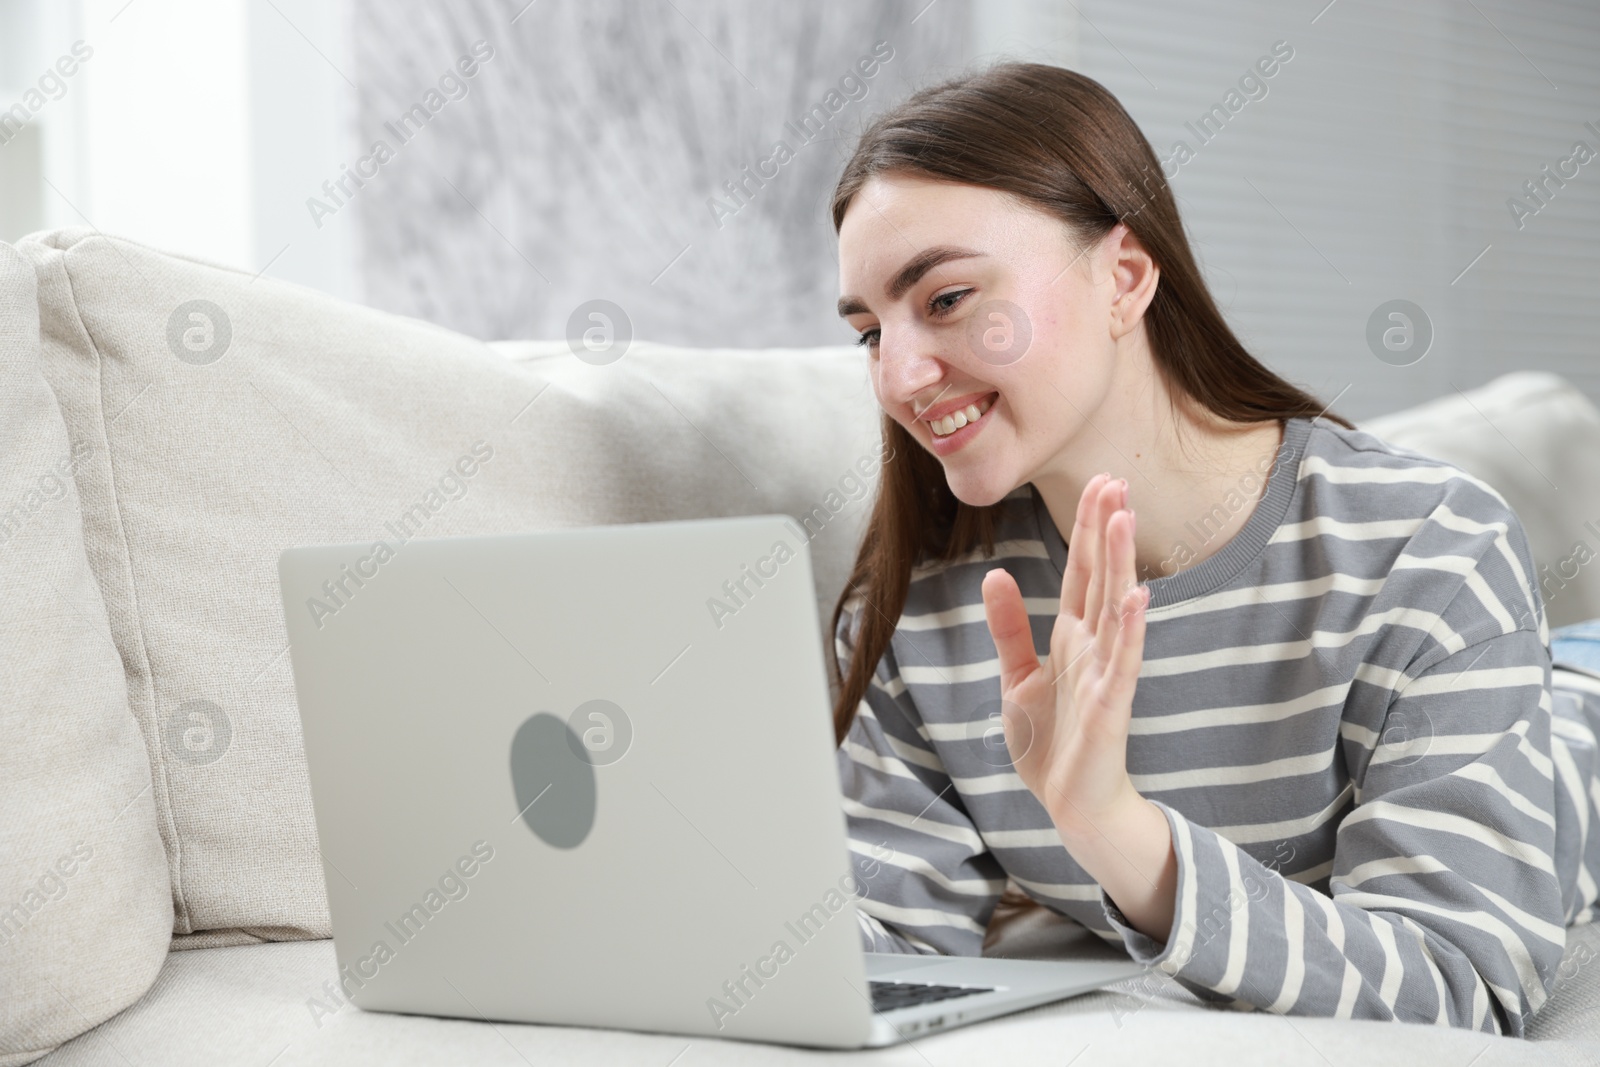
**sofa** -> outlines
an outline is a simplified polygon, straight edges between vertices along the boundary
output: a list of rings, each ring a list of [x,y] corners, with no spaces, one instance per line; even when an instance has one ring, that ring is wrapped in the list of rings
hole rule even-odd
[[[756,513],[810,516],[820,639],[870,509],[879,417],[859,349],[697,350],[640,342],[601,358],[576,341],[488,343],[263,277],[79,227],[0,244],[0,428],[0,678],[6,742],[0,749],[0,1004],[0,1066],[384,1064],[1035,1063],[1347,1064],[1600,1063],[1600,930],[1575,927],[1553,997],[1521,1040],[1414,1025],[1298,1018],[1211,1008],[1154,972],[1081,997],[879,1052],[833,1053],[674,1036],[362,1012],[341,998],[278,587],[277,556],[288,545],[371,540],[401,515],[426,537]],[[1474,390],[1364,424],[1383,438],[1456,462],[1499,488],[1523,516],[1548,583],[1551,625],[1600,615],[1599,568],[1571,568],[1577,541],[1600,544],[1600,413],[1575,387],[1552,375],[1518,371]],[[986,953],[1031,958],[1087,956],[1112,951],[1047,911],[1012,911],[993,926]]]

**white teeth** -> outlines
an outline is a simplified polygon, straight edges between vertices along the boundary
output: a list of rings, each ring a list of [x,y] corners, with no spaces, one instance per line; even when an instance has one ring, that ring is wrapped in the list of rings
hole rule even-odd
[[[970,405],[942,418],[930,422],[930,427],[935,436],[946,436],[972,422],[976,422],[992,405],[992,399],[986,399],[980,403]]]

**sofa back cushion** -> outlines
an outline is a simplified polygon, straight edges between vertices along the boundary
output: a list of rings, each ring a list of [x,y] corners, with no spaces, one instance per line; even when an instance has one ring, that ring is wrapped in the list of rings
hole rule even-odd
[[[1389,442],[1456,465],[1496,488],[1518,515],[1528,535],[1549,627],[1600,617],[1600,410],[1573,383],[1549,372],[1519,371],[1504,375],[1476,388],[1363,422],[1361,428]]]
[[[610,364],[578,359],[565,343],[494,347],[434,326],[338,301],[313,291],[77,229],[36,236],[22,245],[40,273],[45,367],[75,437],[93,445],[78,472],[88,549],[127,675],[130,703],[150,745],[181,944],[329,936],[328,914],[276,572],[278,553],[290,546],[536,530],[554,527],[762,513],[808,518],[820,606],[830,610],[856,546],[878,457],[876,409],[861,354],[851,348],[757,352],[685,350],[637,343]]]
[[[108,1018],[145,994],[164,960],[171,934],[171,899],[145,745],[128,703],[122,665],[112,640],[105,607],[86,557],[74,470],[95,459],[95,442],[70,435],[41,371],[35,278],[32,268],[11,246],[0,244],[0,573],[5,579],[0,595],[0,813],[0,1065],[23,1064]]]

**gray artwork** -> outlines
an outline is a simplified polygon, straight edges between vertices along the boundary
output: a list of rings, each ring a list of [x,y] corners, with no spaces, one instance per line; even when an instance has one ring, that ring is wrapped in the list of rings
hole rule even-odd
[[[946,0],[926,6],[888,2],[739,5],[703,0],[594,4],[477,1],[447,4],[413,1],[354,6],[351,37],[359,104],[356,137],[388,140],[396,150],[383,181],[362,192],[360,254],[366,302],[485,338],[559,337],[575,307],[593,299],[613,300],[631,317],[634,335],[654,341],[730,347],[824,344],[851,339],[835,315],[838,264],[827,204],[839,171],[865,121],[916,85],[959,73],[976,51],[971,4]],[[445,102],[420,130],[399,121],[481,40],[476,75],[439,91]]]

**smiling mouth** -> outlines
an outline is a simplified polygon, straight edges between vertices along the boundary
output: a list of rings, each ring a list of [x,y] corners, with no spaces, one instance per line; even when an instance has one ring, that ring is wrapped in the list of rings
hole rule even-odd
[[[976,403],[929,422],[930,429],[934,437],[945,437],[967,425],[977,421],[993,404],[998,397],[991,395]]]

